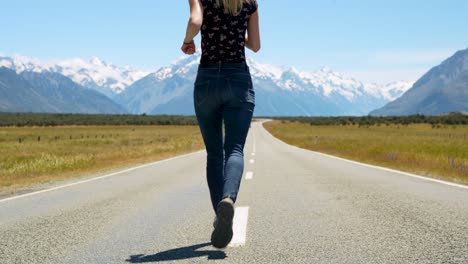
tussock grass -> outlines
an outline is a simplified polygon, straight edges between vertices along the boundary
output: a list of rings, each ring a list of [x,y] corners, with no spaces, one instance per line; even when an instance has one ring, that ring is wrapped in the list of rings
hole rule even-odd
[[[60,126],[58,127],[0,127],[0,189],[23,187],[31,184],[47,182],[112,169],[163,159],[168,157],[199,150],[204,148],[203,141],[198,126]]]
[[[434,126],[430,124],[397,125],[393,124],[360,127],[356,125],[313,126],[306,123],[283,121],[273,121],[264,124],[265,128],[276,137],[288,143],[299,147],[367,163],[396,169],[427,176],[461,183],[468,184],[468,125]]]

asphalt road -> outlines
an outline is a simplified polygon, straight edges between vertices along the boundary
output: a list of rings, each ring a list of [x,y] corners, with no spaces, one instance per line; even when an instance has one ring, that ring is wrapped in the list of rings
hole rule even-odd
[[[0,263],[141,263],[145,262],[222,263],[468,263],[468,189],[425,180],[390,171],[364,166],[289,146],[274,138],[258,123],[253,123],[245,149],[245,175],[252,179],[243,179],[237,207],[243,208],[244,218],[236,222],[236,236],[239,240],[237,246],[218,251],[209,244],[214,214],[211,208],[205,178],[205,155],[204,151],[137,168],[94,180],[27,196],[0,201]]]

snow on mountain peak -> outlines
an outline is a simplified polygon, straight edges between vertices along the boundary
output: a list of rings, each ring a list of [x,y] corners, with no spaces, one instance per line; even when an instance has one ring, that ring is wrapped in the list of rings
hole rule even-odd
[[[20,73],[24,71],[42,72],[45,71],[56,72],[68,77],[83,86],[91,88],[101,87],[105,91],[107,90],[111,93],[120,93],[134,82],[149,74],[149,72],[143,71],[138,71],[134,70],[129,67],[118,67],[107,63],[97,57],[92,57],[88,62],[79,58],[69,59],[58,61],[42,61],[37,59],[33,59],[19,55],[14,55],[12,58],[6,57],[0,58],[0,65],[10,68]]]
[[[195,65],[196,65],[199,63],[201,56],[201,54],[198,50],[195,54],[191,55],[185,55],[181,56],[171,63],[171,66],[174,67],[189,67]]]
[[[311,90],[319,91],[326,96],[330,96],[335,93],[344,96],[349,101],[354,100],[357,96],[361,96],[367,94],[371,96],[384,98],[387,100],[393,100],[409,89],[413,84],[413,82],[402,81],[390,83],[385,85],[372,83],[367,83],[359,81],[351,77],[334,71],[330,67],[325,67],[313,72],[300,72],[300,77],[305,86],[312,86]]]
[[[392,82],[382,87],[381,91],[383,96],[383,97],[390,101],[392,101],[396,99],[411,88],[412,87],[414,83],[413,82],[401,81],[395,81],[397,82]]]
[[[13,62],[12,64],[11,60],[8,60],[4,58],[0,57],[0,67],[5,67],[11,69],[13,68]]]
[[[300,71],[294,67],[276,66],[257,62],[251,58],[247,58],[247,64],[249,65],[252,78],[258,81],[265,80],[269,80],[275,84],[279,88],[290,91],[311,91],[315,93],[319,93],[327,97],[337,94],[345,97],[348,101],[352,101],[361,96],[367,95],[384,98],[387,100],[393,100],[411,87],[413,83],[401,81],[385,85],[370,83],[365,83],[340,73],[334,71],[328,67],[324,67],[314,72]],[[201,53],[197,52],[194,56],[183,56],[178,59],[169,67],[162,68],[155,73],[155,77],[159,80],[170,78],[175,75],[187,78],[193,78],[194,71],[198,65]]]
[[[249,65],[250,71],[253,77],[262,78],[271,78],[275,80],[279,80],[281,77],[283,73],[284,69],[272,65],[259,63],[251,58],[247,58],[247,64]]]
[[[173,76],[173,71],[171,67],[164,67],[158,70],[158,71],[154,73],[155,78],[159,80],[163,80],[169,78]]]
[[[0,66],[3,66],[11,69],[17,72],[18,73],[20,73],[24,71],[28,71],[41,72],[45,70],[44,66],[40,65],[39,60],[35,59],[30,59],[24,56],[20,55],[15,55],[11,57],[0,57]]]
[[[257,62],[251,58],[246,58],[253,78],[256,82],[264,80],[272,82],[280,89],[292,91],[308,91],[330,97],[336,94],[345,97],[349,102],[363,95],[385,98],[387,100],[394,100],[411,87],[413,83],[401,81],[384,85],[361,82],[340,73],[333,71],[330,67],[325,67],[313,72],[301,71],[292,67],[276,66]],[[41,72],[46,71],[57,72],[69,77],[74,81],[86,87],[98,89],[110,93],[120,93],[136,81],[150,73],[145,71],[136,71],[127,66],[121,67],[110,64],[97,57],[93,57],[88,60],[78,58],[52,62],[46,62],[18,55],[11,57],[0,57],[0,65],[14,70],[18,72],[27,71]],[[194,55],[180,57],[169,66],[161,68],[152,75],[159,81],[169,79],[175,75],[188,79],[194,79],[201,55],[199,51]],[[466,60],[468,66],[468,56]]]
[[[329,67],[323,67],[318,71],[328,74],[332,74],[333,72],[333,70]]]
[[[95,57],[93,57],[88,61],[92,64],[98,66],[107,66],[107,63],[100,59],[101,58]]]

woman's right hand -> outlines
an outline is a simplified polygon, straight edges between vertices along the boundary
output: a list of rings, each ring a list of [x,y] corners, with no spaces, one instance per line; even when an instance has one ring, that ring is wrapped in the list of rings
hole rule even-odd
[[[200,0],[189,0],[190,10],[190,16],[185,37],[184,42],[181,48],[182,52],[188,55],[194,54],[196,50],[195,44],[193,40],[195,36],[199,33],[203,22],[203,7]]]
[[[192,41],[188,43],[184,42],[181,48],[182,52],[188,55],[193,55],[195,53],[196,47],[194,42],[192,39]]]

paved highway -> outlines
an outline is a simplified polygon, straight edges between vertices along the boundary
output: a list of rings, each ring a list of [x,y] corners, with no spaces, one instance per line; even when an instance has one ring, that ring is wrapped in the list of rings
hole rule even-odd
[[[0,263],[149,263],[153,262],[202,263],[427,263],[468,263],[468,188],[425,180],[396,172],[350,162],[290,146],[272,137],[260,123],[253,123],[248,137],[245,150],[245,172],[236,208],[234,241],[224,250],[216,250],[209,244],[214,214],[210,206],[209,195],[205,180],[205,165],[206,153],[203,151],[127,170],[91,180],[33,194],[0,200]]]

